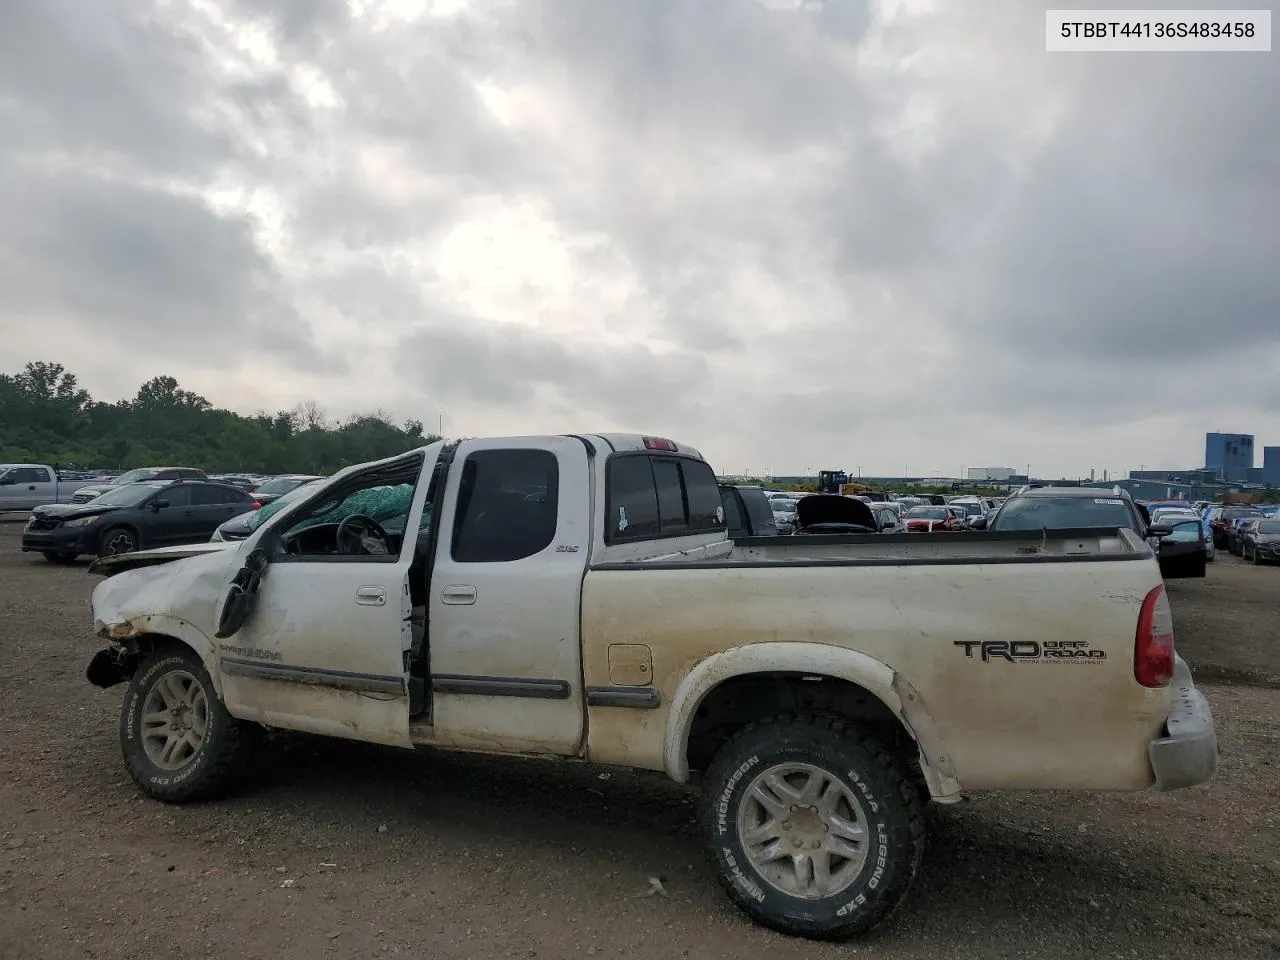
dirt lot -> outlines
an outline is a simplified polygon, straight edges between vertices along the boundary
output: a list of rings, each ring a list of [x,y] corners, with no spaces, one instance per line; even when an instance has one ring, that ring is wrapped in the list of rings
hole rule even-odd
[[[143,958],[163,956],[298,958],[398,955],[433,957],[835,958],[858,954],[889,958],[1280,957],[1280,636],[1280,569],[1255,569],[1223,556],[1204,580],[1171,585],[1180,649],[1202,677],[1218,721],[1223,763],[1215,783],[1171,795],[1045,795],[986,797],[932,814],[931,844],[917,889],[899,916],[868,939],[837,947],[787,939],[751,925],[726,904],[700,856],[690,792],[657,779],[572,765],[395,751],[294,736],[279,737],[263,758],[256,788],[232,802],[172,809],[141,798],[120,764],[114,724],[123,688],[100,692],[83,681],[83,668],[97,644],[88,631],[87,599],[94,581],[82,567],[58,568],[17,553],[18,525],[0,526],[0,958]],[[651,875],[664,877],[667,898],[641,896]]]

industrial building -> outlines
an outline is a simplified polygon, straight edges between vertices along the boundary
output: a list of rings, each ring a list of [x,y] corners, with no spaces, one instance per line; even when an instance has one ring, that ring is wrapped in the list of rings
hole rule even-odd
[[[1007,467],[980,467],[966,469],[966,479],[973,481],[987,481],[1008,482],[1016,473],[1015,468]]]
[[[1222,433],[1206,433],[1205,438],[1205,454],[1204,465],[1207,470],[1216,471],[1219,479],[1231,483],[1246,483],[1251,481],[1250,474],[1254,467],[1254,436],[1246,434]]]

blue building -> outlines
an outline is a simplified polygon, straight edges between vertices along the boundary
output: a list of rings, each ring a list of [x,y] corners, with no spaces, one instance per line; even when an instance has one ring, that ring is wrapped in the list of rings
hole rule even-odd
[[[1259,482],[1274,487],[1280,487],[1280,446],[1268,446],[1263,448],[1263,463]]]
[[[1244,483],[1250,480],[1250,473],[1254,464],[1254,436],[1245,434],[1207,433],[1205,437],[1205,467],[1227,482]]]

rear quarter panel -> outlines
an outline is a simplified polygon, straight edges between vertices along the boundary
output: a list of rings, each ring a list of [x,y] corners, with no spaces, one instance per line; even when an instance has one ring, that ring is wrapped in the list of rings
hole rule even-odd
[[[817,643],[856,650],[890,667],[918,692],[944,742],[952,769],[964,789],[1143,789],[1151,783],[1146,744],[1159,733],[1169,708],[1169,692],[1139,687],[1132,671],[1135,630],[1142,599],[1161,580],[1154,561],[1147,557],[1135,560],[895,565],[788,565],[748,567],[689,565],[680,569],[588,570],[581,604],[585,684],[610,685],[609,647],[614,644],[646,645],[652,653],[653,681],[663,696],[658,710],[589,707],[588,753],[592,760],[661,769],[671,701],[698,661],[729,648],[765,642]],[[1082,641],[1094,655],[1072,659],[982,657],[981,641],[1044,645]]]

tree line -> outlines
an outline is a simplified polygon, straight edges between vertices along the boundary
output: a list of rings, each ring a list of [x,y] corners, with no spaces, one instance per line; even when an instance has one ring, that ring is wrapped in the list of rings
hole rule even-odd
[[[142,466],[190,466],[214,472],[306,473],[326,475],[344,466],[394,455],[439,439],[414,418],[398,425],[386,411],[376,410],[335,421],[314,400],[276,413],[261,412],[247,416],[213,406],[206,398],[181,388],[172,376],[156,376],[142,384],[133,398],[110,402],[94,399],[60,363],[29,362],[16,374],[0,373],[0,462],[46,463],[65,469],[129,469]]]

